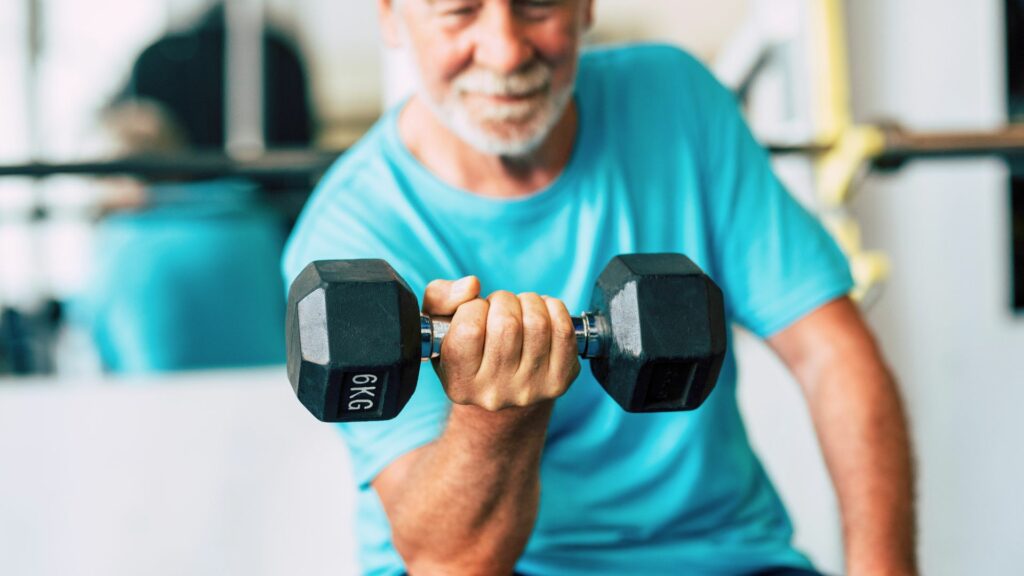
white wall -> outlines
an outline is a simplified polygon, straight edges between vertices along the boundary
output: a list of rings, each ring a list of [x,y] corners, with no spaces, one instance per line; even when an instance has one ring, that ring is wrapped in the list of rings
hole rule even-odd
[[[345,576],[356,575],[354,501],[347,450],[332,426],[317,422],[295,399],[282,367],[268,370],[183,375],[150,381],[0,381],[0,574],[23,576],[75,575],[80,576],[278,575]]]
[[[1024,495],[1024,420],[1019,416],[1024,400],[1024,318],[1010,313],[1009,201],[1005,167],[995,161],[917,163],[892,176],[872,176],[854,205],[864,224],[867,245],[890,253],[895,269],[882,299],[870,314],[907,398],[917,446],[920,491],[922,572],[929,575],[1018,574],[1024,564]],[[858,0],[849,3],[854,100],[859,119],[894,118],[915,129],[986,128],[1005,121],[1005,73],[1001,0]]]

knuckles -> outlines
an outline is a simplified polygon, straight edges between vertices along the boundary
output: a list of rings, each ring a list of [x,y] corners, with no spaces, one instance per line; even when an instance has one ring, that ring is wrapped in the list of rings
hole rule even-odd
[[[523,331],[522,321],[518,318],[509,313],[501,311],[494,311],[492,307],[492,313],[488,320],[488,331],[493,330],[499,337],[507,339],[516,338],[520,337]]]
[[[539,397],[528,388],[520,391],[512,400],[512,405],[516,407],[527,407],[539,401],[542,401],[546,398]]]
[[[575,340],[576,336],[575,328],[572,323],[567,317],[559,321],[552,322],[551,333],[553,338],[559,340]]]
[[[469,405],[474,404],[474,400],[468,392],[468,388],[464,386],[449,383],[445,388],[445,391],[450,400],[455,404],[462,405]]]
[[[490,412],[496,412],[506,407],[504,402],[500,399],[495,391],[490,391],[482,395],[482,396],[476,404],[479,407]]]
[[[450,327],[448,335],[445,338],[445,342],[471,342],[476,343],[484,340],[486,332],[485,326],[475,322],[460,322],[454,324]]]
[[[552,331],[551,323],[548,317],[538,314],[524,314],[522,322],[524,331],[528,333],[537,334],[550,334]]]
[[[487,299],[492,305],[501,306],[513,306],[518,305],[518,298],[510,292],[499,290],[491,293]]]

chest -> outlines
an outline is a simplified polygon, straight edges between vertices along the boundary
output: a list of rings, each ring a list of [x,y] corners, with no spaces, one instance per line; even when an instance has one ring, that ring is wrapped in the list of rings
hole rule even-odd
[[[683,252],[703,266],[708,254],[708,239],[698,179],[663,170],[637,173],[596,169],[574,183],[565,183],[565,189],[550,191],[562,195],[544,209],[520,218],[497,220],[468,220],[441,230],[452,275],[474,274],[480,277],[484,295],[498,289],[516,292],[529,291],[559,297],[574,311],[582,311],[589,301],[594,280],[611,258],[623,253]]]

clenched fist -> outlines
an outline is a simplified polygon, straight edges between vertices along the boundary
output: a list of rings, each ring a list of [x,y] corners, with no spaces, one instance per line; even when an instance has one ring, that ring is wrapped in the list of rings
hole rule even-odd
[[[477,277],[469,276],[457,281],[436,280],[428,285],[423,300],[423,312],[432,316],[452,316],[450,328],[442,344],[440,357],[433,362],[448,396],[455,404],[476,406],[492,412],[512,407],[526,407],[553,400],[565,393],[580,371],[575,330],[567,308],[560,300],[531,293],[515,294],[498,290],[485,299],[479,298],[480,286]]]

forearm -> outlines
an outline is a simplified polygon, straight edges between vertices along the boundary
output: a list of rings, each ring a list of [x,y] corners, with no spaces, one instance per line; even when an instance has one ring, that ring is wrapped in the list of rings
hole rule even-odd
[[[903,406],[893,379],[880,360],[860,357],[859,361],[835,362],[819,375],[808,400],[829,469],[837,491],[842,514],[848,573],[855,576],[874,574],[916,574],[915,557],[913,476],[910,445]]]
[[[491,412],[472,406],[454,406],[442,437],[424,449],[410,469],[402,484],[408,489],[389,509],[394,541],[411,574],[510,574],[527,543],[535,521],[540,494],[539,465],[552,404],[548,402],[532,407]]]

